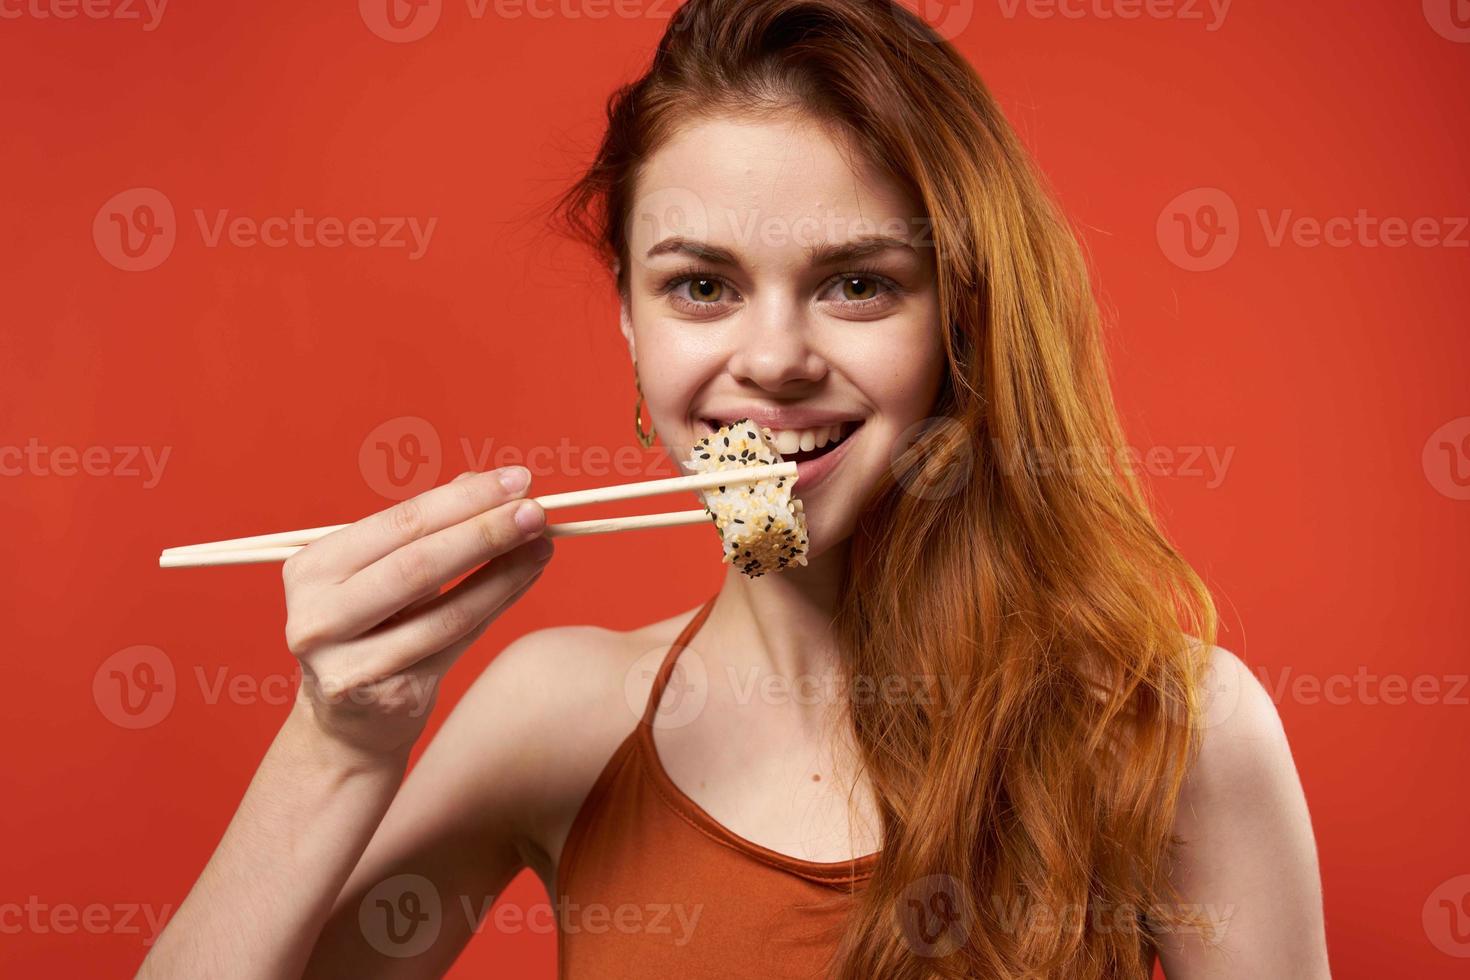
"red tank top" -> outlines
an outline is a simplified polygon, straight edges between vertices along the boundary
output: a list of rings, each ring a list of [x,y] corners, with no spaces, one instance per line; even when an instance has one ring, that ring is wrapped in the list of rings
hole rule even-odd
[[[655,678],[641,721],[613,754],[579,810],[567,838],[557,872],[559,977],[565,980],[632,980],[652,977],[705,978],[818,978],[826,975],[843,930],[852,894],[870,877],[876,854],[827,864],[787,856],[747,840],[719,824],[673,783],[658,758],[653,736],[662,697],[682,651],[704,623],[714,603],[713,597],[698,611],[671,646]]]

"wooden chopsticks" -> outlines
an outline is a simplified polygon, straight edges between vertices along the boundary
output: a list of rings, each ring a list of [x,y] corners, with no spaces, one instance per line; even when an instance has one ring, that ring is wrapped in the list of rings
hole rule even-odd
[[[778,463],[555,494],[533,498],[545,511],[731,485],[738,485],[785,477],[796,477],[795,462]],[[284,561],[307,545],[349,525],[342,524],[172,547],[160,552],[160,568],[216,566]],[[544,533],[549,537],[577,536],[702,523],[710,519],[705,509],[581,521],[548,525]]]

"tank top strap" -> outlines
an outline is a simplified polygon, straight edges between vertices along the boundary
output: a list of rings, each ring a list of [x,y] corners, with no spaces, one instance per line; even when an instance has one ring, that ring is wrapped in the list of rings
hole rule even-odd
[[[701,607],[684,627],[671,645],[660,666],[653,683],[640,724],[642,726],[651,727],[657,714],[665,689],[676,665],[678,657],[691,641],[707,619],[718,597],[717,592]]]

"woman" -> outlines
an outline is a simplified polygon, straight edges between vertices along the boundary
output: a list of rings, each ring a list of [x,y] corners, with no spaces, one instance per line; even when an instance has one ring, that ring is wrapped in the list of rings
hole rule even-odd
[[[214,857],[144,966],[144,976],[434,976],[445,969],[476,928],[457,908],[483,909],[523,866],[537,871],[555,902],[563,977],[1143,977],[1158,955],[1171,978],[1328,976],[1313,835],[1274,706],[1234,656],[1211,645],[1215,614],[1197,577],[1157,531],[1126,464],[1101,354],[1097,312],[1077,246],[991,97],[962,57],[904,9],[885,0],[691,0],[671,22],[649,72],[610,101],[608,131],[594,165],[564,199],[562,216],[605,251],[621,297],[622,328],[653,429],[676,458],[721,422],[750,416],[797,450],[810,539],[809,565],[751,580],[732,568],[711,603],[628,633],[572,626],[524,636],[492,661],[404,781],[437,682],[494,618],[533,585],[552,553],[523,469],[468,474],[320,541],[286,563],[287,644],[302,663],[306,695],[281,728]],[[627,928],[593,928],[572,910],[650,910]],[[430,893],[446,911],[416,934]]]

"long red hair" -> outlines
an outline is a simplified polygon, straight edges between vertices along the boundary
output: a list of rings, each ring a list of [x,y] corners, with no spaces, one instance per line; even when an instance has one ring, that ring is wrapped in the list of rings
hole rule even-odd
[[[642,162],[691,117],[795,108],[840,126],[872,163],[921,202],[932,231],[947,373],[929,425],[899,458],[856,529],[836,630],[855,678],[943,678],[939,698],[850,698],[847,714],[882,816],[882,851],[869,885],[856,895],[833,973],[840,977],[1147,977],[1155,931],[1191,923],[1168,885],[1173,819],[1183,778],[1197,745],[1199,678],[1216,630],[1213,604],[1197,576],[1160,532],[1128,461],[1108,382],[1098,311],[1080,249],[1018,139],[972,66],[926,24],[892,0],[690,0],[674,15],[648,71],[609,99],[607,131],[594,163],[560,201],[559,215],[618,267],[618,288],[627,289],[626,223]]]

